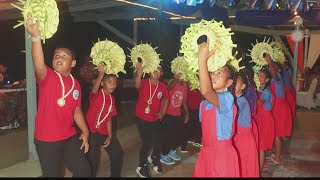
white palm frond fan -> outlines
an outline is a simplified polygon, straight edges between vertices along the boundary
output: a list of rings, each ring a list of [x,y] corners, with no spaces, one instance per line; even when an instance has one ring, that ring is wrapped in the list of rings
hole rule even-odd
[[[303,24],[304,21],[301,16],[297,15],[295,17],[290,20],[289,19],[289,23],[293,23],[294,27],[295,25],[295,29],[290,35],[291,37],[294,42],[300,42],[305,37],[309,37],[308,33],[303,31],[304,30],[300,30],[300,27],[304,25]]]

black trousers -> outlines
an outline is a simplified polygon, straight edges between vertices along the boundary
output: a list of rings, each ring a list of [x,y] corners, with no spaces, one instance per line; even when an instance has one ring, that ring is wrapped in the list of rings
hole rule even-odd
[[[155,163],[160,163],[160,157],[161,137],[160,130],[161,126],[160,121],[152,122],[147,121],[136,117],[136,122],[142,143],[140,151],[139,166],[141,167],[145,164],[147,164],[147,159],[152,149],[152,154],[153,160],[157,162]]]
[[[182,134],[184,134],[183,143],[182,145],[186,146],[187,145],[187,141],[191,139],[197,142],[201,142],[202,135],[201,124],[199,120],[199,110],[197,110],[189,109],[189,120],[187,124],[185,126],[185,132]]]
[[[110,160],[111,173],[111,177],[121,177],[121,173],[123,162],[123,157],[124,153],[117,137],[112,137],[110,144],[106,147],[104,147],[104,150],[108,153]],[[105,140],[106,140],[107,136],[99,133],[92,133],[91,135],[90,133],[90,138],[89,142],[90,146],[89,152],[87,154],[88,159],[91,166],[92,176],[92,177],[96,177],[98,167],[100,160],[99,162],[101,155],[101,147],[102,147]]]
[[[85,155],[84,150],[80,149],[82,141],[78,139],[78,134],[71,137],[61,141],[53,142],[45,142],[34,139],[36,150],[39,158],[42,171],[42,177],[64,177],[64,167],[68,168],[72,173],[74,177],[90,177],[91,172],[89,163]]]
[[[161,150],[163,155],[167,155],[168,154],[170,150],[174,150],[182,144],[183,140],[183,133],[185,132],[184,127],[185,129],[184,120],[182,116],[173,116],[166,114],[163,119],[164,127],[163,125],[162,132],[162,146]]]

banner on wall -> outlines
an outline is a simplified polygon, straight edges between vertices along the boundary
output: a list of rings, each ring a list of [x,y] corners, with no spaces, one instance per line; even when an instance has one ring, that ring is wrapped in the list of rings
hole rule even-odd
[[[320,54],[320,48],[319,44],[320,40],[320,34],[311,34],[310,37],[310,41],[308,55],[307,63],[307,67],[308,67],[312,68],[315,63],[317,60]]]
[[[298,51],[297,66],[302,74],[304,71],[304,40],[303,40],[299,42],[298,43]],[[294,54],[295,47],[294,43],[295,43],[292,39],[290,34],[287,34],[286,37],[291,50],[292,54]]]

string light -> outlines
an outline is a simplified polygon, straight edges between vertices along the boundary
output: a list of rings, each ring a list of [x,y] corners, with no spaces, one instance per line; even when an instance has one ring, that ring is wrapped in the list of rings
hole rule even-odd
[[[153,21],[158,19],[154,17],[150,18],[152,17],[147,17],[143,18],[145,17],[141,17],[139,18],[135,18],[132,20],[137,21],[149,21],[147,20]],[[175,20],[184,19],[186,18],[178,17],[171,17],[168,19]],[[197,19],[194,17],[192,18],[187,18],[190,19]]]
[[[159,11],[159,8],[158,8],[151,6],[146,5],[134,2],[132,2],[125,0],[114,0],[116,1],[125,3],[138,6],[148,8],[150,9]],[[182,16],[178,14],[173,13],[168,11],[161,11],[167,14],[183,18],[184,19],[195,19],[195,17],[187,16]]]

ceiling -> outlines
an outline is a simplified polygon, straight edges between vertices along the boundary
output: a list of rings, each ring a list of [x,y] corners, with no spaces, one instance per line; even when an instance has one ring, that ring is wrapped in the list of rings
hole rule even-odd
[[[147,4],[151,7],[159,8],[156,2],[158,1],[142,0],[85,0],[55,0],[57,1],[60,14],[66,13],[70,13],[74,20],[74,22],[92,21],[107,20],[116,20],[131,19],[141,17],[157,17],[160,11],[140,6],[138,4]],[[14,3],[19,5],[17,0],[0,0],[0,20],[6,20],[21,19],[22,17],[20,10],[12,6],[11,3]],[[177,16],[179,15],[171,15],[165,12],[161,13],[161,15],[166,17]],[[131,4],[135,2],[137,4]]]
[[[189,16],[197,19],[183,19],[188,17],[177,14],[170,14],[170,12],[164,11],[161,8],[161,4],[172,0],[56,0],[59,8],[59,13],[63,15],[67,13],[71,15],[75,23],[80,22],[96,21],[120,20],[125,20],[137,18],[154,17],[168,18],[173,17],[178,17],[184,20],[171,20],[175,23],[180,23],[188,26],[191,23],[199,21],[202,17],[201,11],[198,11]],[[19,0],[0,0],[0,21],[5,20],[21,20],[22,16],[20,10],[12,6],[11,3],[19,4]],[[234,25],[240,25],[235,18],[236,13],[240,11],[242,12],[247,11],[246,17],[241,19],[246,19],[252,22],[254,21],[259,22],[262,20],[253,19],[249,19],[255,15],[250,15],[251,10],[244,10],[245,5],[241,5],[241,7],[235,8],[227,8],[229,17],[234,17],[228,20]],[[259,26],[268,29],[278,30],[276,29],[285,30],[294,28],[293,24],[289,24],[286,19],[284,24],[273,26]],[[309,29],[320,30],[320,23],[312,23],[312,21],[306,19],[305,24]],[[315,3],[315,10],[320,17],[320,9]],[[140,5],[148,4],[150,7],[144,7]],[[271,21],[278,18],[273,18],[270,16]],[[256,11],[256,13],[261,13],[261,11]],[[257,15],[258,18],[264,16]],[[242,2],[248,2],[243,0]]]

